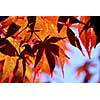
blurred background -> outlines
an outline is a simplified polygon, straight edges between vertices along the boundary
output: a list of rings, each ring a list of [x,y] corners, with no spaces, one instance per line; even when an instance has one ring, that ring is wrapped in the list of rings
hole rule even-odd
[[[90,83],[98,83],[100,80],[100,43],[98,43],[95,48],[92,49],[91,55],[91,59],[89,59],[86,51],[83,45],[81,44],[83,50],[85,54],[85,56],[82,55],[81,51],[77,48],[71,45],[72,44],[65,45],[68,47],[73,51],[75,52],[71,53],[73,52],[65,52],[69,55],[70,59],[70,65],[69,65],[65,63],[64,68],[64,77],[62,76],[62,72],[60,66],[56,66],[55,69],[55,73],[54,73],[52,78],[50,77],[51,76],[44,73],[41,74],[40,78],[40,82],[43,83],[83,83],[85,79],[86,75],[85,71],[82,71],[78,77],[77,74],[77,68],[82,67],[80,66],[85,66],[87,62],[91,62],[88,64],[87,63],[88,71],[89,71],[91,76],[89,80],[87,81]],[[72,29],[76,35],[77,37],[78,35],[78,31],[74,29]]]

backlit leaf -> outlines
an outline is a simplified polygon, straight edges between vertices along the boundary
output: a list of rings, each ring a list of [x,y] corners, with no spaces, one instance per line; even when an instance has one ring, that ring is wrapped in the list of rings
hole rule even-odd
[[[80,37],[81,40],[83,44],[87,51],[89,57],[89,59],[91,55],[91,51],[94,46],[95,48],[96,42],[96,36],[92,28],[89,28],[87,31],[83,32],[82,33]]]
[[[13,77],[13,72],[16,62],[16,57],[13,57],[7,56],[6,55],[4,64],[3,69],[3,73],[1,81],[2,83],[7,77],[9,79],[8,82],[11,82]]]

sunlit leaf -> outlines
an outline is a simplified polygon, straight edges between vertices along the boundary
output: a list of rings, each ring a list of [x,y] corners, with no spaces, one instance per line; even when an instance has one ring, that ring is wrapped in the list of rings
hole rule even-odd
[[[82,33],[80,37],[81,40],[83,44],[87,51],[89,57],[89,59],[91,55],[91,51],[94,46],[95,48],[96,42],[96,36],[92,28],[90,28],[86,31],[82,32]]]
[[[28,78],[29,82],[33,82],[32,71],[32,70],[28,64],[26,64],[26,71],[25,76]]]
[[[7,77],[9,79],[8,82],[11,82],[13,77],[13,71],[15,67],[16,61],[16,57],[12,57],[6,56],[3,68],[3,73],[1,81],[2,83]]]

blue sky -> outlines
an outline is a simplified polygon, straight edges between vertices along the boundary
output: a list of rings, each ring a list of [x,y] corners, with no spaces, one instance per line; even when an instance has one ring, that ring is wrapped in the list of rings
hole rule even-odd
[[[62,72],[60,66],[56,66],[55,69],[56,72],[57,70],[57,74],[54,74],[52,78],[49,77],[51,76],[44,74],[42,74],[41,81],[41,82],[50,81],[54,83],[75,83],[82,82],[85,76],[85,74],[83,71],[78,79],[77,80],[76,75],[76,71],[75,69],[80,66],[81,66],[86,62],[84,61],[88,61],[86,60],[92,61],[93,64],[96,64],[96,67],[94,68],[93,69],[90,65],[90,69],[89,69],[92,74],[93,72],[93,75],[90,81],[88,81],[94,83],[98,81],[100,72],[100,62],[98,58],[98,55],[100,55],[99,52],[100,54],[100,43],[98,44],[97,44],[96,48],[93,48],[91,54],[91,58],[90,60],[88,58],[88,56],[85,49],[81,43],[81,45],[83,50],[85,54],[85,56],[82,55],[81,51],[77,48],[69,44],[66,46],[69,47],[72,51],[73,49],[74,53],[68,52],[67,53],[71,59],[70,60],[70,65],[71,63],[70,67],[68,64],[65,64],[64,69],[64,79],[62,76]],[[78,38],[78,31],[74,29],[71,29],[75,32],[75,34]]]

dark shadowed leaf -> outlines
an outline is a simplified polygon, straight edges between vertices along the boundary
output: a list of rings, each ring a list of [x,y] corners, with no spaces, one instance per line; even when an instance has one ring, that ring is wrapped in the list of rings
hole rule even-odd
[[[28,26],[31,30],[33,34],[34,31],[34,28],[36,20],[36,16],[29,16],[27,17],[28,21]]]
[[[33,54],[40,48],[41,44],[41,42],[39,40],[37,43],[36,42],[32,48]]]
[[[0,22],[1,22],[8,18],[10,16],[0,16]]]
[[[67,28],[67,35],[69,40],[72,45],[79,48],[83,55],[84,55],[84,54],[81,47],[79,40],[75,35],[73,31],[69,28]]]
[[[28,21],[28,24],[33,23],[36,21],[36,16],[29,16],[27,17]]]
[[[15,67],[13,71],[13,75],[15,75],[18,69],[19,63],[19,59],[17,59]]]
[[[47,42],[48,43],[55,43],[66,38],[65,36],[64,38],[58,37],[52,37],[48,39]]]
[[[25,56],[26,53],[27,54],[34,56],[33,50],[32,49],[29,44],[24,45],[25,47],[24,52],[23,50]]]
[[[0,60],[0,72],[3,72],[3,67],[5,60]]]
[[[94,27],[94,30],[97,37],[97,45],[100,41],[100,16],[91,16],[90,23],[90,25]]]
[[[69,24],[70,22],[70,24],[79,23],[83,23],[81,22],[76,18],[72,16],[70,16]]]
[[[73,31],[69,28],[67,28],[67,35],[70,42],[73,46],[76,46],[75,41],[75,35]]]
[[[40,41],[36,41],[34,44],[34,46],[32,47],[28,44],[23,45],[25,46],[25,49],[21,52],[20,57],[23,58],[25,54],[27,54],[31,56],[34,56],[34,54],[39,48],[41,46]]]
[[[26,62],[23,58],[22,65],[23,63],[23,79],[25,77],[26,67]]]
[[[16,23],[12,22],[7,31],[6,37],[8,37],[14,34],[19,30],[20,26],[15,24]]]
[[[59,46],[55,44],[50,44],[48,45],[49,47],[50,52],[54,53],[55,55],[59,56]]]
[[[13,56],[18,56],[18,53],[16,49],[9,41],[4,38],[3,37],[0,41],[0,52],[1,52],[6,55]]]
[[[55,61],[54,57],[57,56],[59,56],[59,46],[55,44],[52,43],[55,43],[63,39],[64,39],[66,38],[54,37],[50,37],[49,39],[49,35],[45,37],[44,41],[36,41],[38,42],[34,44],[33,49],[35,53],[37,50],[36,57],[34,68],[35,68],[41,59],[43,54],[44,49],[45,50],[45,54],[48,61],[48,65],[49,63],[51,73],[52,73],[55,67]]]
[[[60,16],[58,20],[57,26],[58,30],[58,34],[59,33],[63,26],[62,22],[63,23],[67,23],[66,22],[69,17],[70,16]]]
[[[53,55],[52,54],[52,53],[47,50],[45,50],[46,55],[48,62],[48,63],[50,67],[50,72],[52,73],[55,67],[55,60]]]
[[[34,27],[35,23],[32,23],[29,27],[31,31],[32,34],[34,31]]]
[[[81,36],[81,35],[83,31],[87,32],[87,30],[91,27],[88,25],[89,23],[88,21],[86,24],[82,29],[79,35]]]
[[[43,54],[44,49],[45,48],[41,45],[39,49],[38,50],[36,57],[34,68],[35,68],[41,59]]]
[[[27,25],[30,29],[31,30],[31,34],[28,40],[30,40],[32,36],[34,31],[34,27],[36,22],[36,16],[29,16],[27,17],[28,21],[28,24]]]
[[[81,46],[78,38],[76,36],[75,38],[76,44],[78,48],[82,51],[82,47]]]

